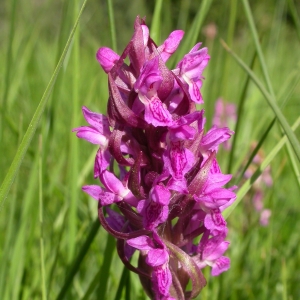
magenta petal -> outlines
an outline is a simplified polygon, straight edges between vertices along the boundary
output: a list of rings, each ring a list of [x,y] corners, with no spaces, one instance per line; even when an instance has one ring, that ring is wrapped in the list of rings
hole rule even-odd
[[[106,73],[110,72],[113,67],[117,62],[119,60],[120,56],[114,52],[114,51],[109,48],[105,47],[101,47],[97,52],[96,57],[101,66]]]
[[[145,63],[145,64],[142,69],[140,75],[137,79],[134,85],[134,88],[136,92],[143,96],[150,98],[155,95],[162,81],[162,78],[159,67],[159,59],[160,58],[156,57]]]
[[[198,51],[202,44],[201,42],[198,43],[188,52],[191,53]]]
[[[165,41],[162,46],[161,46],[157,49],[163,61],[166,62],[169,58],[176,50],[178,47],[180,42],[183,37],[184,33],[184,31],[180,30],[174,30]]]
[[[221,256],[213,265],[211,273],[212,276],[217,276],[223,272],[228,270],[230,267],[230,259],[227,257]]]
[[[83,186],[82,189],[85,192],[95,199],[100,201],[101,205],[103,206],[110,205],[110,204],[118,202],[122,200],[122,198],[112,193],[102,190],[102,188],[96,185],[90,185],[88,186]]]
[[[86,121],[100,133],[106,136],[108,136],[110,133],[108,120],[106,116],[90,111],[87,107],[83,106],[82,109],[83,114]]]
[[[180,181],[185,181],[184,176],[191,168],[193,166],[194,162],[194,157],[193,153],[189,150],[183,147],[183,143],[180,141],[176,141],[178,142],[172,142],[170,146],[171,146],[169,150],[166,151],[164,157],[163,157],[166,169],[169,170],[170,173],[175,181],[177,180]]]
[[[175,142],[179,140],[186,140],[193,139],[195,135],[196,131],[196,129],[190,126],[186,125],[182,125],[182,126],[174,128],[169,128],[170,134],[170,140],[173,142]]]
[[[145,106],[145,121],[149,124],[151,124],[156,127],[159,126],[169,126],[173,123],[172,117],[170,113],[163,103],[162,103],[160,99],[156,97],[153,97],[149,100],[145,100],[148,102],[144,102]]]
[[[82,190],[88,194],[93,198],[96,200],[99,200],[99,196],[101,192],[102,194],[102,188],[100,186],[94,185],[87,185],[82,187]]]
[[[168,252],[164,249],[153,249],[149,251],[146,258],[146,263],[151,266],[154,267],[160,266],[167,262],[169,258]]]
[[[232,205],[232,204],[236,199],[236,194],[235,197],[234,197],[229,200],[224,204],[221,206],[219,208],[221,212],[225,210],[225,209],[231,205]],[[234,186],[232,187],[228,190],[232,190],[231,191],[237,188],[238,187]]]
[[[129,191],[115,175],[110,172],[106,170],[100,175],[101,182],[105,185],[105,186],[108,190],[123,198],[129,193]]]
[[[165,265],[166,266],[156,268],[153,273],[152,275],[153,289],[156,295],[162,294],[160,295],[168,296],[169,294],[169,290],[172,283],[172,276],[170,271],[168,267]]]
[[[217,150],[219,145],[229,139],[234,132],[225,127],[226,128],[220,128],[212,127],[206,134],[203,138],[201,144],[201,145],[203,148],[203,149],[212,151]]]
[[[100,193],[99,198],[100,202],[102,206],[111,205],[113,203],[119,202],[122,201],[122,198],[117,195],[114,194],[114,193],[102,191],[104,192]]]
[[[205,227],[208,229],[214,234],[214,232],[227,232],[226,223],[219,209],[217,209],[206,215],[204,222]]]
[[[148,46],[147,45],[149,38],[149,30],[147,26],[145,25],[141,25],[141,26],[143,33],[143,38],[144,46]]]
[[[205,246],[205,248],[202,255],[204,260],[213,261],[214,261],[223,255],[224,253],[228,248],[230,243],[228,241],[224,241],[220,242],[218,238],[219,237],[212,237]]]
[[[108,215],[108,216],[106,219],[108,223],[113,229],[117,231],[121,231],[124,225],[125,225],[125,221],[124,217],[115,211],[108,207],[107,206],[106,211]]]
[[[196,79],[200,78],[204,70],[204,69],[207,65],[210,58],[208,54],[207,48],[202,48],[202,49],[195,51],[189,53],[185,55],[181,62],[179,62],[178,66],[180,69],[180,74],[186,76],[191,79],[195,78]]]
[[[227,200],[225,200],[217,201],[210,196],[210,195],[203,196],[197,197],[199,196],[194,195],[194,199],[199,203],[201,208],[205,211],[209,211],[210,210],[219,208],[221,206],[227,202]]]
[[[137,210],[140,214],[144,214],[143,213],[147,205],[147,201],[145,200],[140,200],[137,205]]]
[[[79,138],[80,138],[84,139],[93,144],[101,145],[101,146],[105,147],[107,144],[107,139],[104,135],[100,134],[97,130],[91,127],[87,126],[81,126],[83,127],[76,128],[71,131],[76,132],[77,132],[76,136]]]
[[[106,169],[109,165],[111,156],[108,150],[103,150],[100,148],[97,152],[95,159],[94,170],[94,178],[98,178],[102,172],[106,170]]]
[[[152,201],[158,203],[162,205],[168,205],[170,200],[171,193],[170,192],[167,188],[162,185],[155,185],[150,192],[150,196]]]
[[[144,219],[144,227],[147,229],[151,230],[155,228],[158,224],[165,222],[168,216],[169,210],[168,211],[168,206],[162,206],[161,204],[155,203],[151,201],[146,201],[145,203],[144,201],[144,206],[142,212]]]
[[[181,179],[182,180],[171,178],[170,178],[169,182],[168,180],[167,188],[171,190],[176,191],[183,194],[188,194],[187,183],[185,178]]]
[[[127,244],[137,249],[142,250],[152,250],[154,249],[154,245],[152,240],[150,237],[146,236],[138,236],[140,237],[129,239],[127,240]]]
[[[213,198],[219,200],[227,200],[227,201],[231,199],[236,197],[235,193],[234,193],[231,191],[226,189],[220,188],[215,190],[208,194]]]
[[[196,82],[193,81],[189,81],[188,83],[189,87],[189,93],[191,97],[191,98],[195,103],[199,104],[203,104],[204,102],[202,96],[200,92],[201,85],[202,85],[200,80]]]
[[[221,187],[228,183],[231,180],[232,176],[231,174],[213,173],[215,174],[210,174],[209,178],[208,179],[209,184],[208,187],[209,190],[212,190],[216,188]]]

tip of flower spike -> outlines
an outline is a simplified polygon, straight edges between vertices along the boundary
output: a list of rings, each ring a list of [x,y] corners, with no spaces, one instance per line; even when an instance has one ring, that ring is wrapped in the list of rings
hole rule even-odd
[[[157,50],[159,52],[162,59],[165,62],[169,59],[171,55],[175,52],[178,47],[181,40],[183,38],[184,32],[183,30],[174,30],[165,41]]]
[[[113,67],[118,60],[119,60],[120,56],[114,52],[114,51],[109,48],[105,47],[101,47],[97,52],[96,54],[96,58],[99,63],[103,69],[106,73],[110,72]]]
[[[95,56],[108,77],[109,97],[107,109],[108,118],[83,108],[84,116],[89,125],[75,129],[78,136],[101,146],[95,160],[94,175],[99,178],[103,186],[85,186],[82,190],[98,201],[98,215],[101,223],[106,231],[118,238],[118,253],[126,267],[148,280],[146,290],[152,299],[189,299],[197,296],[206,283],[201,271],[202,267],[211,266],[213,275],[217,275],[229,268],[228,258],[221,256],[227,248],[227,241],[221,244],[213,243],[211,249],[206,248],[200,254],[195,243],[203,242],[205,236],[209,238],[227,234],[226,223],[221,214],[222,210],[234,201],[235,195],[232,190],[223,188],[231,175],[222,175],[215,156],[219,144],[227,140],[232,133],[229,129],[212,129],[203,135],[205,119],[202,112],[196,112],[196,103],[203,103],[200,91],[203,79],[202,73],[208,62],[209,58],[206,48],[200,49],[201,43],[196,44],[177,66],[177,70],[169,70],[164,62],[176,51],[184,34],[181,30],[174,30],[159,48],[149,35],[149,30],[143,19],[137,17],[134,26],[134,34],[121,55],[106,47],[100,48]],[[131,255],[125,255],[126,247],[132,250],[137,249],[141,251],[138,268],[130,266],[128,259]],[[118,218],[112,218],[113,213],[108,210],[109,217],[105,219],[102,207],[114,204],[121,210]],[[121,165],[126,175],[118,177],[114,172],[114,163]],[[192,292],[184,291],[188,280],[192,280]],[[173,266],[178,266],[174,272]]]

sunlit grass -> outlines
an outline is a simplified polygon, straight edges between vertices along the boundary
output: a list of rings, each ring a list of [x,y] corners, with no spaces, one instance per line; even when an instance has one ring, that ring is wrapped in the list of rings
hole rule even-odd
[[[300,213],[299,196],[300,190],[298,153],[300,131],[296,128],[291,145],[284,146],[284,133],[292,134],[291,126],[299,116],[300,72],[299,6],[296,1],[250,1],[250,11],[246,1],[199,1],[134,1],[129,5],[123,1],[88,1],[79,21],[77,32],[73,31],[83,1],[11,1],[5,0],[1,14],[0,105],[0,230],[0,299],[146,299],[136,274],[127,274],[118,258],[113,241],[97,223],[97,204],[81,192],[82,184],[95,184],[92,175],[94,147],[77,139],[71,131],[73,127],[85,124],[79,107],[85,105],[94,111],[105,113],[108,93],[106,76],[95,59],[95,53],[100,46],[110,46],[120,53],[131,36],[135,15],[147,16],[146,21],[156,36],[158,45],[166,38],[169,32],[182,26],[186,33],[178,54],[169,64],[173,65],[198,41],[209,47],[211,60],[206,71],[202,90],[209,125],[212,119],[216,99],[221,96],[227,101],[243,105],[232,155],[224,151],[219,152],[219,160],[224,173],[228,167],[233,173],[233,181],[238,183],[240,174],[251,154],[251,143],[260,141],[266,161],[270,161],[274,185],[264,190],[264,205],[273,211],[268,227],[260,227],[258,214],[244,196],[253,182],[240,183],[239,202],[228,218],[230,247],[227,255],[231,260],[231,270],[213,279],[208,270],[203,271],[209,283],[201,294],[201,299],[300,299],[298,284],[300,277]],[[221,45],[220,39],[224,40],[256,76],[256,84],[250,72],[241,68]],[[205,35],[203,28],[209,24],[216,24],[217,34],[214,38]],[[272,111],[265,99],[267,94],[277,108]],[[257,83],[266,90],[263,94],[257,87]],[[276,123],[266,131],[274,118]],[[282,130],[279,123],[286,119]],[[252,14],[255,28],[250,24]],[[39,135],[43,143],[39,147]],[[75,36],[68,42],[68,36]]]

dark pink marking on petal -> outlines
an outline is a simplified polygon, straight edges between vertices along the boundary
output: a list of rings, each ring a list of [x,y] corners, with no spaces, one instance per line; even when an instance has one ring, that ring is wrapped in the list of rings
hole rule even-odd
[[[154,291],[157,293],[157,292],[162,295],[167,296],[169,295],[169,290],[172,283],[172,276],[170,271],[168,267],[166,266],[162,267],[160,267],[155,269],[152,276],[153,286]]]

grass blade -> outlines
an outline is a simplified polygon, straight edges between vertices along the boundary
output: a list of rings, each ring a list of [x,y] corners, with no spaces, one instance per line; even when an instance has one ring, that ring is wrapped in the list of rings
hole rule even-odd
[[[254,73],[228,46],[222,39],[221,42],[223,46],[232,56],[236,61],[248,74],[259,89],[260,90],[270,106],[281,125],[286,135],[289,140],[298,159],[300,162],[300,144],[295,134],[292,130],[286,119],[281,111],[278,106],[275,100],[265,88],[263,85]]]
[[[59,72],[62,66],[69,49],[75,32],[80,19],[82,13],[86,4],[87,0],[84,0],[77,19],[73,27],[63,52],[53,74],[45,91],[35,112],[26,132],[19,147],[7,174],[0,188],[0,212],[16,175],[24,157],[26,153],[30,143],[34,135],[50,95],[54,85]]]
[[[97,233],[100,226],[100,221],[99,223],[98,217],[94,222],[92,227],[90,231],[77,256],[73,261],[71,265],[70,271],[66,277],[64,284],[59,293],[56,299],[58,300],[60,299],[64,299],[64,297],[72,282],[74,277],[78,271],[83,260],[89,248]]]
[[[130,276],[130,272],[128,272],[128,275],[126,281],[126,289],[125,296],[125,300],[131,300],[131,283]]]
[[[288,6],[294,22],[295,23],[296,31],[298,36],[299,42],[300,40],[300,19],[297,13],[297,9],[295,4],[294,1],[295,0],[288,0],[287,3],[288,1]]]
[[[106,299],[107,295],[108,295],[107,291],[107,287],[108,283],[110,269],[114,252],[115,248],[116,248],[115,243],[115,238],[112,236],[108,234],[107,236],[106,247],[103,255],[104,259],[101,268],[100,276],[97,294],[100,299]]]
[[[153,40],[157,42],[157,43],[160,42],[160,35],[161,21],[160,23],[161,17],[160,19],[161,15],[162,5],[163,1],[161,0],[156,0],[156,1],[153,18],[152,20],[150,34]]]
[[[90,296],[98,285],[98,284],[100,280],[101,268],[96,274],[94,278],[90,284],[85,294],[82,298],[82,300],[88,300]]]
[[[6,62],[5,77],[5,82],[3,92],[3,97],[2,102],[0,108],[0,140],[2,140],[2,134],[4,121],[4,117],[6,109],[6,103],[8,95],[10,82],[10,77],[12,61],[12,46],[14,37],[15,27],[15,19],[17,3],[17,0],[13,0],[11,3],[11,7],[10,26],[9,40],[8,44]]]
[[[267,68],[262,50],[259,40],[259,39],[252,15],[250,6],[249,5],[248,0],[242,0],[244,7],[244,8],[249,25],[252,36],[253,36],[254,42],[259,60],[262,68],[263,74],[265,78],[267,85],[267,87],[275,103],[275,97],[273,89],[268,73]]]
[[[255,172],[243,185],[238,191],[237,194],[237,198],[234,203],[223,212],[224,219],[228,218],[228,217],[249,190],[255,181],[262,173],[285,144],[287,141],[287,137],[285,134],[280,140],[277,144],[265,159]],[[296,121],[292,127],[292,130],[295,131],[298,127],[300,124],[300,117],[298,117]]]
[[[250,76],[248,75],[245,81],[239,102],[238,106],[237,115],[237,121],[234,130],[235,134],[233,136],[232,147],[229,158],[228,163],[227,173],[230,174],[232,170],[232,165],[233,165],[235,149],[236,149],[237,139],[240,129],[240,123],[241,125],[243,111],[246,98],[246,92],[247,92],[250,80]],[[250,68],[252,69],[253,68],[256,56],[256,51],[255,53],[250,64]]]
[[[9,271],[9,267],[13,245],[15,241],[15,234],[17,231],[17,227],[14,220],[17,209],[17,193],[19,181],[19,176],[17,176],[16,183],[13,189],[13,193],[12,199],[10,203],[10,209],[9,216],[7,216],[6,220],[5,241],[4,246],[2,243],[2,250],[1,257],[6,258],[2,261],[1,265],[0,274],[0,295],[4,295],[8,290],[9,284],[7,284],[7,279]],[[21,114],[20,118],[19,129],[19,143],[23,135],[22,129],[23,127],[23,119]],[[3,296],[4,300],[6,298]]]
[[[126,284],[128,276],[129,276],[129,271],[124,265],[120,281],[118,286],[118,290],[117,291],[114,299],[117,300],[121,299],[122,293],[123,290]]]
[[[69,197],[70,201],[69,212],[69,221],[68,219],[69,230],[68,239],[69,237],[68,246],[68,260],[69,262],[73,259],[75,251],[76,240],[77,226],[77,216],[78,190],[76,184],[75,184],[78,178],[79,168],[79,160],[78,162],[79,154],[78,139],[71,135],[70,136],[70,143],[69,186],[68,191],[70,191]],[[80,111],[79,94],[80,79],[79,78],[80,68],[79,55],[79,37],[80,39],[79,25],[74,36],[72,62],[73,67],[72,78],[72,95],[73,99],[72,104],[72,122],[71,127],[74,128],[79,125],[78,115]],[[78,14],[79,1],[77,0],[74,3],[74,9],[73,13],[75,21]]]
[[[207,14],[212,3],[212,0],[203,0],[199,9],[196,16],[195,17],[191,27],[185,38],[183,39],[181,47],[177,50],[176,61],[178,61],[182,59],[183,55],[187,53],[190,49],[197,41],[201,28],[202,25]]]
[[[248,161],[241,172],[236,182],[237,186],[240,183],[246,171],[252,162],[254,158],[258,152],[262,145],[269,133],[275,123],[276,119],[277,118],[274,118],[269,125],[263,134],[261,138],[252,152],[248,160]]]
[[[39,143],[39,150],[40,154],[39,161],[39,212],[40,232],[40,249],[41,269],[41,283],[42,299],[45,300],[47,299],[46,285],[45,274],[45,267],[44,248],[43,227],[43,199],[42,178],[42,136],[40,136]]]
[[[116,32],[114,18],[114,11],[112,3],[112,0],[107,0],[108,4],[108,11],[110,24],[110,28],[112,43],[112,49],[115,51],[117,51],[117,45]]]
[[[294,154],[291,148],[290,142],[285,145],[287,146],[287,150],[290,161],[292,166],[293,172],[295,176],[299,189],[300,191],[300,171],[298,167],[298,165],[294,156]]]

